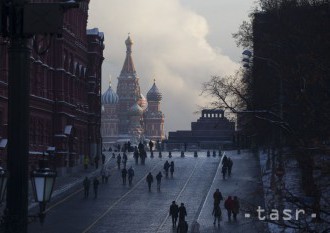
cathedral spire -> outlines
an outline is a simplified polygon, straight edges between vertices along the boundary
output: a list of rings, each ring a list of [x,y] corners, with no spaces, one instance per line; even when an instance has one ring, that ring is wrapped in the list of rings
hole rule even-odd
[[[125,42],[127,49],[126,53],[126,57],[124,63],[121,73],[121,75],[130,75],[134,76],[136,73],[136,72],[133,61],[132,56],[132,48],[133,42],[131,38],[130,39],[130,34],[129,32],[128,37]]]

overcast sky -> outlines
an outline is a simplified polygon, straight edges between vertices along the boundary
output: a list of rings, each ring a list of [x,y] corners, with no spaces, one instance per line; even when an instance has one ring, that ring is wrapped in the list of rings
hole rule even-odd
[[[231,34],[237,31],[241,22],[247,18],[254,5],[254,0],[92,0],[90,4],[88,28],[98,27],[105,35],[105,45],[103,69],[102,93],[108,88],[110,75],[112,79],[112,86],[116,92],[118,77],[122,68],[126,53],[125,41],[129,32],[134,42],[132,55],[140,82],[141,91],[145,96],[152,85],[154,77],[159,90],[163,93],[161,108],[165,116],[165,128],[166,134],[170,131],[186,129],[190,129],[190,123],[198,119],[199,115],[194,114],[198,105],[206,106],[208,100],[200,95],[202,83],[208,81],[212,75],[232,74],[240,65],[242,48],[237,48]]]

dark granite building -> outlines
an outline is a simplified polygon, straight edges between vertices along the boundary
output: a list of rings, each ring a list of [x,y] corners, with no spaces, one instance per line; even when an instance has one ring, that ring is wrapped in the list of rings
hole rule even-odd
[[[232,145],[232,140],[235,130],[235,122],[229,121],[224,115],[224,111],[220,109],[216,110],[208,110],[204,109],[206,110],[202,110],[201,117],[197,121],[191,123],[191,130],[181,130],[174,132],[169,132],[169,135],[167,143],[167,149],[182,149],[186,143],[187,149],[195,148],[208,149],[218,149],[219,147],[230,146]]]

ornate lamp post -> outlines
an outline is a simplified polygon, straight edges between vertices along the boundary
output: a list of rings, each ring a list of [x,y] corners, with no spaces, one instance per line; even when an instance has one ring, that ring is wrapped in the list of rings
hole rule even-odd
[[[5,232],[12,233],[27,233],[28,215],[28,172],[29,138],[29,121],[30,73],[31,41],[32,35],[42,34],[61,34],[63,15],[66,9],[80,6],[75,1],[71,1],[54,3],[32,3],[28,0],[0,0],[0,34],[9,41],[8,56],[8,151],[7,167],[9,172],[5,214]]]
[[[57,176],[56,172],[42,166],[37,170],[31,172],[31,182],[34,194],[35,200],[37,202],[39,202],[40,212],[39,214],[40,222],[43,223],[45,215],[44,211],[45,211],[46,204],[50,201],[54,186],[56,177]]]

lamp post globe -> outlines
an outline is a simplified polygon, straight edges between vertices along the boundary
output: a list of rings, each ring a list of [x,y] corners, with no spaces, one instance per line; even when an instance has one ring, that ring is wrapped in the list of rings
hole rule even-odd
[[[56,171],[52,171],[51,169],[42,167],[37,170],[32,171],[31,176],[31,182],[35,199],[35,201],[39,203],[40,208],[40,212],[39,216],[41,221],[42,223],[45,215],[44,211],[45,211],[46,204],[50,201],[54,186],[56,178]]]

